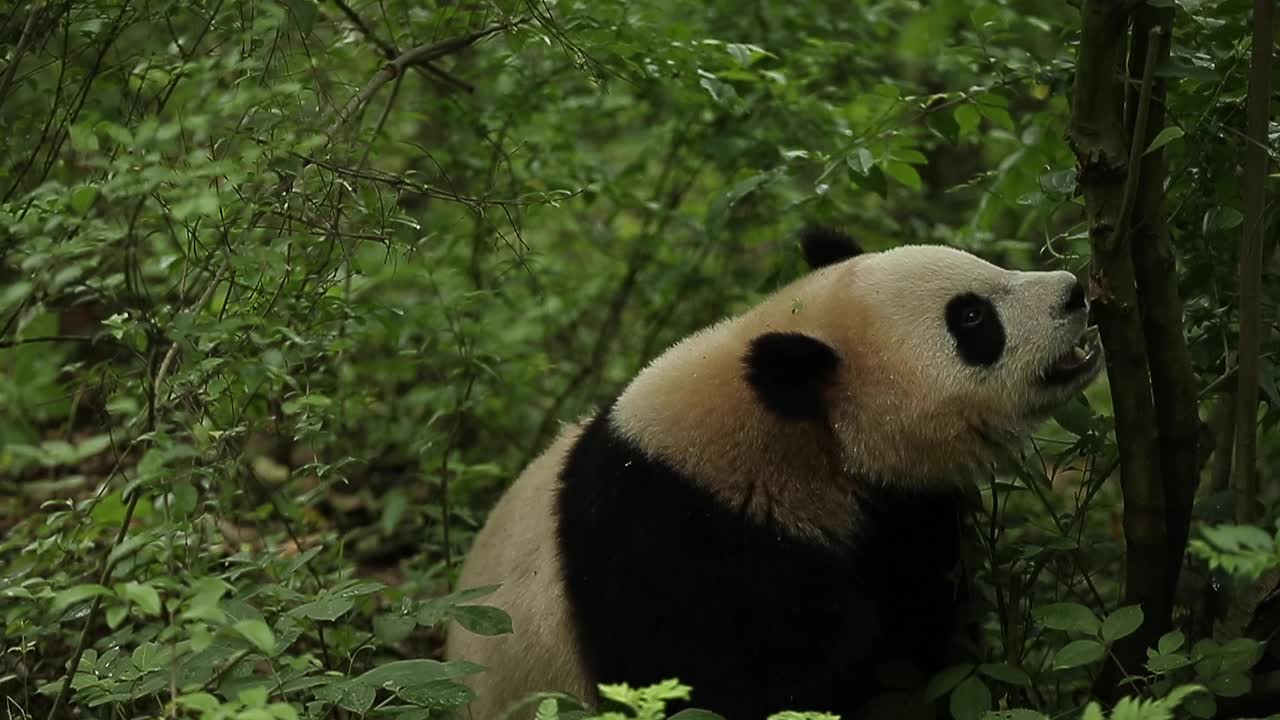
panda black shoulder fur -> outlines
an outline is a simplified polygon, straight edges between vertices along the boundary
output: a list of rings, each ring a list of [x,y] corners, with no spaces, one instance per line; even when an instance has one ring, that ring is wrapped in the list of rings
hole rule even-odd
[[[503,584],[489,601],[511,614],[515,634],[485,638],[451,627],[445,656],[480,663],[489,669],[473,678],[472,718],[494,720],[512,702],[535,690],[559,690],[594,702],[596,683],[646,684],[673,677],[693,686],[693,704],[735,720],[759,720],[782,709],[836,712],[848,720],[879,690],[876,668],[898,659],[933,672],[943,657],[956,615],[960,479],[998,448],[1010,444],[1089,383],[1103,366],[1095,332],[1087,331],[1084,291],[1070,272],[1010,272],[957,249],[913,245],[865,255],[850,238],[834,230],[803,232],[802,245],[814,271],[770,295],[751,310],[695,333],[656,358],[603,411],[565,430],[516,481],[491,513],[464,565],[460,587]]]

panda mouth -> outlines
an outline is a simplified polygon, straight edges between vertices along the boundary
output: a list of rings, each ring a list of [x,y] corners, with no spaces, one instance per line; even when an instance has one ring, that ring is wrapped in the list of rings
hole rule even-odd
[[[1103,352],[1097,327],[1092,325],[1082,332],[1076,343],[1066,352],[1052,362],[1045,371],[1043,379],[1047,385],[1067,385],[1087,376],[1091,377],[1099,368]]]

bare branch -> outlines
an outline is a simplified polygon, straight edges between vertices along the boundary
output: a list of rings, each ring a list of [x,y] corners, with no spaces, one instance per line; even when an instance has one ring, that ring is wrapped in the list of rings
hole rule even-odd
[[[374,94],[384,85],[404,72],[406,68],[428,64],[434,60],[463,50],[497,33],[512,29],[528,21],[522,18],[513,22],[497,24],[465,35],[430,44],[417,46],[408,50],[391,60],[380,69],[363,89],[353,97],[341,111],[328,132],[332,137],[348,119],[363,108]]]

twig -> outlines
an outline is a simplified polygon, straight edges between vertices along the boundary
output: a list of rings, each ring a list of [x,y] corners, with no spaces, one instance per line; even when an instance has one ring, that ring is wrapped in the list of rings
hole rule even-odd
[[[58,718],[59,711],[69,697],[72,683],[88,643],[88,635],[95,623],[100,610],[102,597],[96,594],[88,611],[62,686],[49,714],[51,720]],[[111,558],[126,536],[139,501],[145,493],[138,487],[130,498],[119,529],[110,549],[102,558],[98,575],[98,584],[105,586],[110,573],[115,565]],[[172,364],[179,345],[176,341],[171,346],[157,369],[150,387],[147,422],[147,432],[154,431],[156,424],[156,410],[160,387]],[[208,303],[225,270],[229,267],[229,258],[210,282],[201,297],[190,310],[195,312]]]
[[[91,343],[105,338],[95,336],[85,335],[53,335],[49,336],[40,336],[10,340],[0,340],[0,349],[10,348],[27,344],[68,342]]]
[[[0,77],[0,108],[2,108],[13,80],[29,42],[31,33],[36,17],[42,13],[44,8],[34,3],[30,6],[27,18],[9,64],[5,70],[3,77]]]
[[[500,32],[512,29],[528,21],[525,19],[519,19],[511,23],[496,24],[469,34],[426,45],[421,45],[410,49],[386,63],[360,92],[356,94],[338,114],[337,118],[327,133],[333,137],[344,123],[367,104],[371,97],[385,84],[398,76],[408,67],[424,64],[441,57],[458,52]]]
[[[1261,286],[1267,157],[1264,150],[1267,140],[1269,100],[1271,92],[1272,45],[1274,34],[1274,0],[1255,0],[1253,9],[1252,50],[1247,96],[1247,133],[1252,142],[1246,146],[1243,183],[1244,211],[1243,233],[1239,256],[1239,322],[1234,501],[1235,518],[1238,523],[1250,522],[1254,518],[1257,493],[1256,461],[1258,385],[1261,324]]]
[[[383,39],[375,33],[368,23],[343,0],[332,0],[339,9],[364,37],[376,46],[387,60],[392,60],[401,54],[400,50],[392,43]],[[474,87],[468,83],[443,70],[431,62],[426,62],[413,68],[425,77],[429,75],[467,93],[474,92]]]

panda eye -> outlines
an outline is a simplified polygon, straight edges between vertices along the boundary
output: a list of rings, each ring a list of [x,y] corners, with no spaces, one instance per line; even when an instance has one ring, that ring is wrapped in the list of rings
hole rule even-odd
[[[985,308],[979,305],[967,308],[962,312],[961,319],[961,325],[967,328],[975,327],[982,323],[985,318]]]

